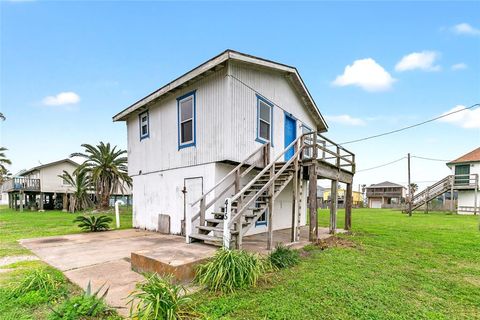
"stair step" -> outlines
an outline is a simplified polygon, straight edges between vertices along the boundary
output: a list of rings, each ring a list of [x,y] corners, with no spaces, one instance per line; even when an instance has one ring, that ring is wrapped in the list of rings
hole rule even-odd
[[[220,223],[224,221],[225,220],[221,219],[209,218],[210,219],[205,219],[205,221],[213,223]]]
[[[223,227],[219,227],[205,226],[196,226],[196,228],[200,230],[211,231],[223,232]]]
[[[223,240],[221,237],[217,237],[208,235],[200,234],[193,234],[189,236],[191,238],[208,242],[217,243],[221,245],[221,244]]]

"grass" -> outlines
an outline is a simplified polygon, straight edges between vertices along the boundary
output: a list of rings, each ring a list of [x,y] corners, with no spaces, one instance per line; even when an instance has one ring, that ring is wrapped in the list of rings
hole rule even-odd
[[[23,261],[0,267],[0,320],[47,319],[51,312],[50,307],[56,307],[62,304],[67,299],[74,299],[82,293],[82,289],[69,282],[61,272],[39,261]],[[78,213],[72,214],[59,211],[51,211],[39,212],[25,211],[21,213],[2,206],[0,210],[0,259],[7,256],[26,255],[32,255],[30,251],[22,247],[17,241],[21,239],[69,234],[83,232],[72,222]],[[32,290],[19,296],[13,294],[20,289],[15,284],[25,284],[21,289],[28,286],[34,288],[31,275],[36,273],[36,278],[44,279],[40,282],[44,288],[37,290]],[[132,215],[131,209],[123,208],[120,220],[122,229],[131,228]],[[51,286],[50,282],[52,278],[60,281],[62,296],[58,297],[47,292],[52,290],[45,287]],[[116,315],[103,316],[95,319],[119,319]],[[113,211],[105,214],[114,218]]]
[[[4,206],[0,208],[0,257],[17,255],[30,254],[30,251],[22,247],[17,241],[21,239],[69,234],[83,232],[73,221],[80,213],[72,214],[60,211],[54,211],[36,212],[28,211],[20,212],[12,210]],[[120,222],[121,220],[121,229],[131,228],[132,222],[131,209],[122,208]],[[115,213],[112,211],[105,214],[115,219]],[[112,227],[116,224],[114,221]]]
[[[316,249],[309,251],[310,256],[301,260],[300,265],[271,274],[268,283],[255,288],[228,295],[218,295],[201,292],[194,296],[198,310],[213,319],[423,319],[480,319],[480,233],[478,229],[478,217],[451,215],[441,213],[417,214],[410,218],[395,211],[385,210],[360,209],[353,212],[353,234],[339,236],[352,242],[353,246],[337,246],[322,250]],[[328,226],[328,214],[325,209],[319,212],[321,225]],[[343,221],[343,212],[339,212],[339,222]]]

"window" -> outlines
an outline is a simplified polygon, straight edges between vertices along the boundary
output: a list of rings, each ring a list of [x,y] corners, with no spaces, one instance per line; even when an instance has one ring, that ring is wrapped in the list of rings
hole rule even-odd
[[[467,185],[469,184],[470,172],[470,165],[468,164],[466,165],[455,165],[455,184],[458,185]]]
[[[257,95],[257,141],[262,143],[269,142],[273,142],[271,137],[273,132],[272,127],[273,104],[272,104],[263,98]]]
[[[267,225],[267,219],[268,211],[268,207],[264,212],[258,219],[255,224],[255,226],[266,225]],[[257,205],[256,207],[258,207]]]
[[[196,97],[195,90],[177,99],[178,115],[178,135],[179,149],[195,145],[195,137],[196,139],[195,126]]]
[[[140,140],[149,137],[149,114],[147,110],[146,112],[144,112],[139,115],[140,135]]]

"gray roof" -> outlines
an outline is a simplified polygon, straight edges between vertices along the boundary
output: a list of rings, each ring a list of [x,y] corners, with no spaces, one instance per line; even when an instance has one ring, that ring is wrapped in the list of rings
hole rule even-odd
[[[298,71],[295,67],[250,55],[228,49],[223,52],[160,88],[143,98],[134,103],[117,114],[113,117],[113,121],[125,121],[131,113],[144,110],[149,104],[170,92],[183,86],[191,83],[197,80],[202,76],[219,66],[228,60],[235,60],[250,64],[284,72],[290,75],[292,83],[307,109],[315,120],[317,125],[321,131],[327,131],[328,126],[306,86]]]
[[[400,188],[398,187],[405,188],[404,186],[394,183],[387,181],[385,181],[377,184],[373,184],[368,187],[369,188],[380,188],[391,187],[395,187]]]
[[[48,163],[44,164],[25,170],[20,171],[17,175],[19,176],[23,176],[28,174],[36,170],[37,170],[50,166],[58,164],[63,162],[67,162],[72,164],[73,165],[78,167],[80,164],[68,158],[67,158],[65,159],[64,159]]]

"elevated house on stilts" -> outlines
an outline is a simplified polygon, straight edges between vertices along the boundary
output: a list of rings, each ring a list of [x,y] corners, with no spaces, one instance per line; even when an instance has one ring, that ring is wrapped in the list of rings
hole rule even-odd
[[[242,248],[244,240],[253,235],[264,235],[268,250],[275,244],[274,231],[283,230],[289,234],[289,241],[296,242],[309,221],[308,236],[310,241],[315,241],[319,235],[317,216],[317,179],[331,179],[332,195],[329,232],[334,233],[337,228],[336,190],[339,182],[346,183],[346,210],[345,229],[351,228],[352,182],[355,171],[355,155],[322,135],[328,127],[296,68],[291,66],[233,51],[228,49],[136,102],[113,117],[113,121],[125,121],[127,125],[128,141],[129,175],[133,177],[133,223],[135,227],[184,236],[187,242],[202,242],[230,247]]]

